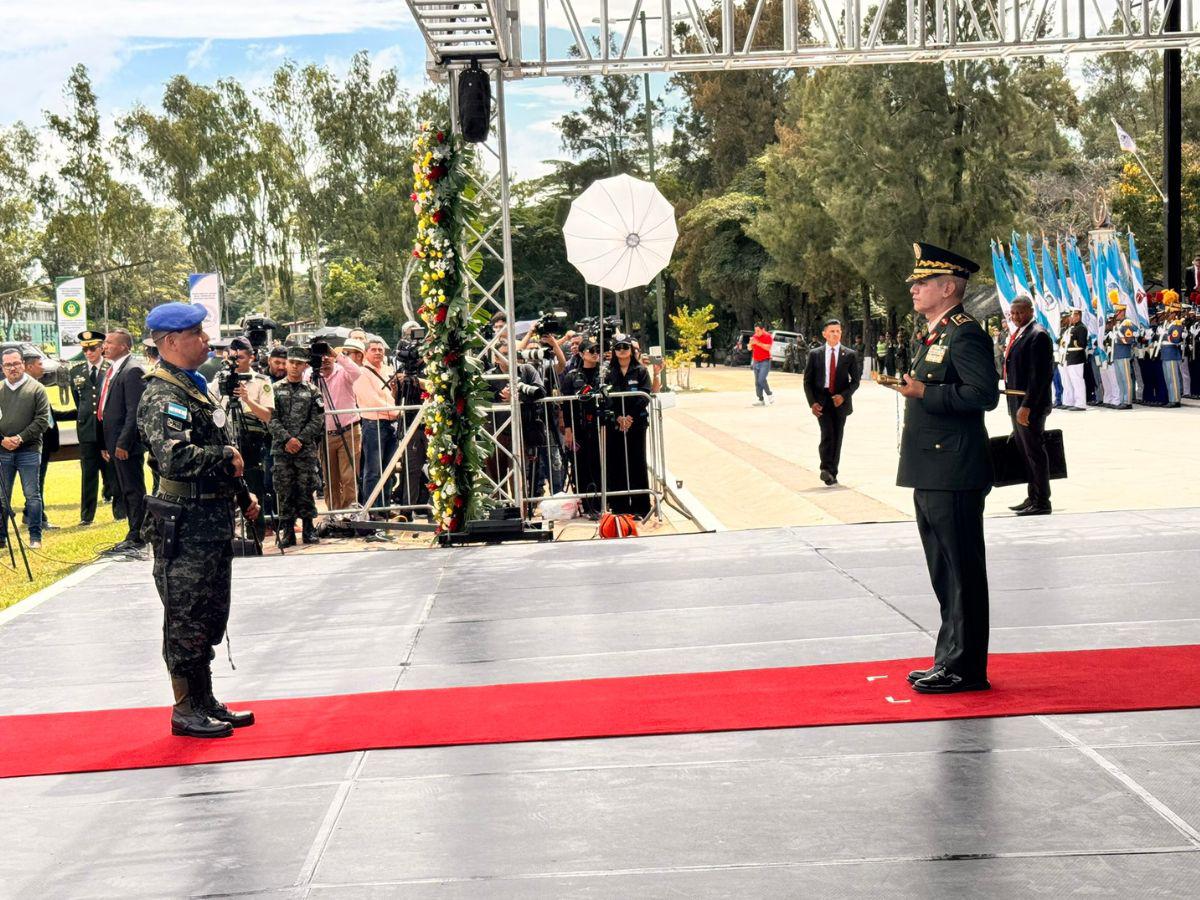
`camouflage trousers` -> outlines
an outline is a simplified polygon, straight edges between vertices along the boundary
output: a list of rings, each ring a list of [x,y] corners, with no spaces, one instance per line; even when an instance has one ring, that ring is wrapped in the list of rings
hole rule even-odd
[[[225,633],[230,613],[232,548],[229,541],[191,541],[182,545],[178,556],[170,560],[162,559],[157,539],[153,543],[155,551],[153,577],[164,607],[163,656],[169,671],[175,675],[186,675],[214,657],[213,647],[219,644]]]
[[[286,454],[274,454],[273,459],[273,476],[275,492],[280,518],[286,522],[298,518],[314,518],[317,514],[314,492],[318,489],[318,463],[315,457]]]

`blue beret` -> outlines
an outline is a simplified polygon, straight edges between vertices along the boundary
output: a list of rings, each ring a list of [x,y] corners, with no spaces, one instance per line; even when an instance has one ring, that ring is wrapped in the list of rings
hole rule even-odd
[[[146,328],[153,332],[172,332],[188,330],[202,323],[206,315],[205,307],[200,305],[180,302],[172,302],[157,306],[148,313],[146,320]]]

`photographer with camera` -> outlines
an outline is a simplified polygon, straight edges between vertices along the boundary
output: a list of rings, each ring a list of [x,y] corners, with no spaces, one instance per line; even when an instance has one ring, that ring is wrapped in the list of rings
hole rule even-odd
[[[393,373],[385,359],[386,349],[382,339],[368,339],[361,375],[354,384],[355,397],[362,417],[363,456],[362,475],[362,501],[364,505],[380,481],[384,468],[390,461],[395,451],[397,439],[396,424],[398,411],[377,409],[396,404],[391,388]],[[374,508],[382,508],[389,503],[391,478],[375,501]],[[373,512],[372,518],[383,514]]]
[[[422,402],[424,366],[421,345],[427,333],[417,321],[409,320],[403,324],[395,352],[396,372],[392,386],[395,404],[403,406],[420,406]],[[404,469],[394,494],[395,501],[404,506],[428,505],[430,499],[428,480],[423,470],[426,462],[428,439],[423,428],[417,427],[405,451]],[[405,433],[419,413],[414,409],[400,414],[396,424],[397,440]]]
[[[541,496],[548,484],[550,494],[561,492],[566,481],[563,460],[562,429],[565,421],[561,404],[542,404],[541,415],[544,429],[536,444],[525,443],[527,450],[536,446],[536,455],[527,468],[527,494],[532,497]],[[561,394],[566,374],[567,361],[560,341],[555,332],[559,324],[556,318],[544,315],[534,322],[522,343],[524,348],[540,337],[540,344],[521,351],[522,360],[534,366],[545,389],[545,395]]]
[[[536,464],[537,447],[545,444],[544,405],[536,402],[547,394],[536,369],[527,362],[518,362],[516,372],[517,388],[524,450],[523,469],[528,484],[531,463]],[[507,320],[504,313],[498,313],[490,320],[495,341],[489,366],[483,372],[492,393],[492,402],[497,405],[510,403],[512,398],[509,380],[509,365],[507,353]],[[490,412],[490,433],[497,435],[500,445],[511,452],[511,430],[503,427],[512,414],[507,410],[501,409]],[[508,477],[509,465],[505,454],[494,452],[488,459],[488,473],[499,483]]]
[[[585,337],[580,344],[581,365],[567,373],[564,394],[575,398],[567,406],[563,433],[564,445],[570,464],[576,493],[599,495],[601,487],[600,429],[609,412],[601,375],[599,345],[592,337]],[[586,514],[596,516],[600,511],[600,497],[582,497],[581,507]]]
[[[343,347],[343,353],[336,354],[326,341],[315,341],[310,349],[313,382],[320,390],[326,410],[342,410],[342,412],[325,412],[325,448],[321,455],[326,503],[329,510],[347,509],[357,501],[357,479],[360,466],[361,440],[361,421],[357,412],[349,412],[356,408],[354,384],[363,372],[349,355],[350,351]]]
[[[245,477],[251,491],[268,507],[266,487],[266,464],[270,440],[267,425],[273,412],[273,395],[270,380],[265,376],[252,370],[255,353],[248,339],[239,336],[231,340],[225,364],[218,372],[209,390],[210,397],[226,414],[233,437],[245,463]],[[266,517],[260,515],[253,525],[259,544],[265,535]]]

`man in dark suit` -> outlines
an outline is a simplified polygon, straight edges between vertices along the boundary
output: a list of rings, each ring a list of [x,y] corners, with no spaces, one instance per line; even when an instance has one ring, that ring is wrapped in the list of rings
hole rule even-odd
[[[804,389],[811,411],[818,419],[820,430],[820,477],[826,485],[836,484],[846,417],[853,413],[852,396],[859,386],[861,375],[861,363],[856,352],[840,345],[842,329],[839,319],[828,319],[823,328],[824,345],[809,351],[804,374]]]
[[[961,306],[968,277],[979,269],[975,262],[930,244],[915,244],[916,263],[909,279],[915,312],[926,320],[927,329],[917,342],[913,363],[897,389],[906,399],[897,484],[913,488],[916,519],[932,584],[940,605],[941,621],[932,668],[909,673],[914,690],[923,693],[953,693],[988,689],[987,666],[989,600],[983,525],[984,501],[993,481],[984,416],[999,403],[999,391],[991,338]]]
[[[109,552],[139,551],[145,546],[140,534],[145,505],[144,456],[145,448],[140,439],[137,424],[137,407],[144,391],[143,370],[131,357],[132,338],[128,331],[118,328],[108,332],[104,342],[104,355],[111,365],[101,383],[98,414],[104,441],[103,459],[114,461],[119,490],[123,497],[129,525],[126,537]]]
[[[112,496],[115,492],[109,478],[115,481],[115,470],[110,462],[105,462],[102,456],[103,442],[97,414],[101,384],[109,368],[108,361],[103,358],[102,345],[106,334],[96,331],[84,331],[78,336],[85,359],[70,369],[70,387],[76,408],[76,428],[82,474],[82,482],[80,507],[81,525],[91,525],[97,508],[97,494],[103,480],[104,496]]]
[[[1193,258],[1191,266],[1185,272],[1185,299],[1190,296],[1192,292],[1200,289],[1200,254]]]
[[[1051,513],[1048,457],[1043,441],[1045,421],[1052,408],[1053,341],[1050,336],[1034,319],[1032,301],[1019,296],[1011,305],[1011,316],[1015,329],[1007,345],[1004,364],[1004,381],[1007,389],[1024,391],[1024,396],[1008,395],[1007,402],[1014,429],[1014,438],[1025,460],[1030,476],[1027,499],[1013,508],[1018,516],[1045,515]]]

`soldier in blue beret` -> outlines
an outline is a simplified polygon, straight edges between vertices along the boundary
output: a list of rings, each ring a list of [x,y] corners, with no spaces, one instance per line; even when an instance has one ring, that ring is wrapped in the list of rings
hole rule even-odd
[[[234,728],[253,724],[253,713],[230,710],[213,696],[211,665],[214,649],[225,635],[230,610],[232,545],[235,505],[251,520],[258,518],[258,501],[243,482],[244,461],[228,428],[226,413],[208,396],[206,379],[196,371],[208,355],[208,339],[202,328],[205,308],[183,303],[168,303],[152,309],[145,325],[160,353],[160,363],[144,376],[148,383],[138,408],[138,428],[152,455],[152,466],[160,476],[155,495],[147,500],[146,536],[154,551],[153,577],[164,607],[163,654],[172,682],[175,701],[171,718],[172,734],[205,738],[228,736]]]

